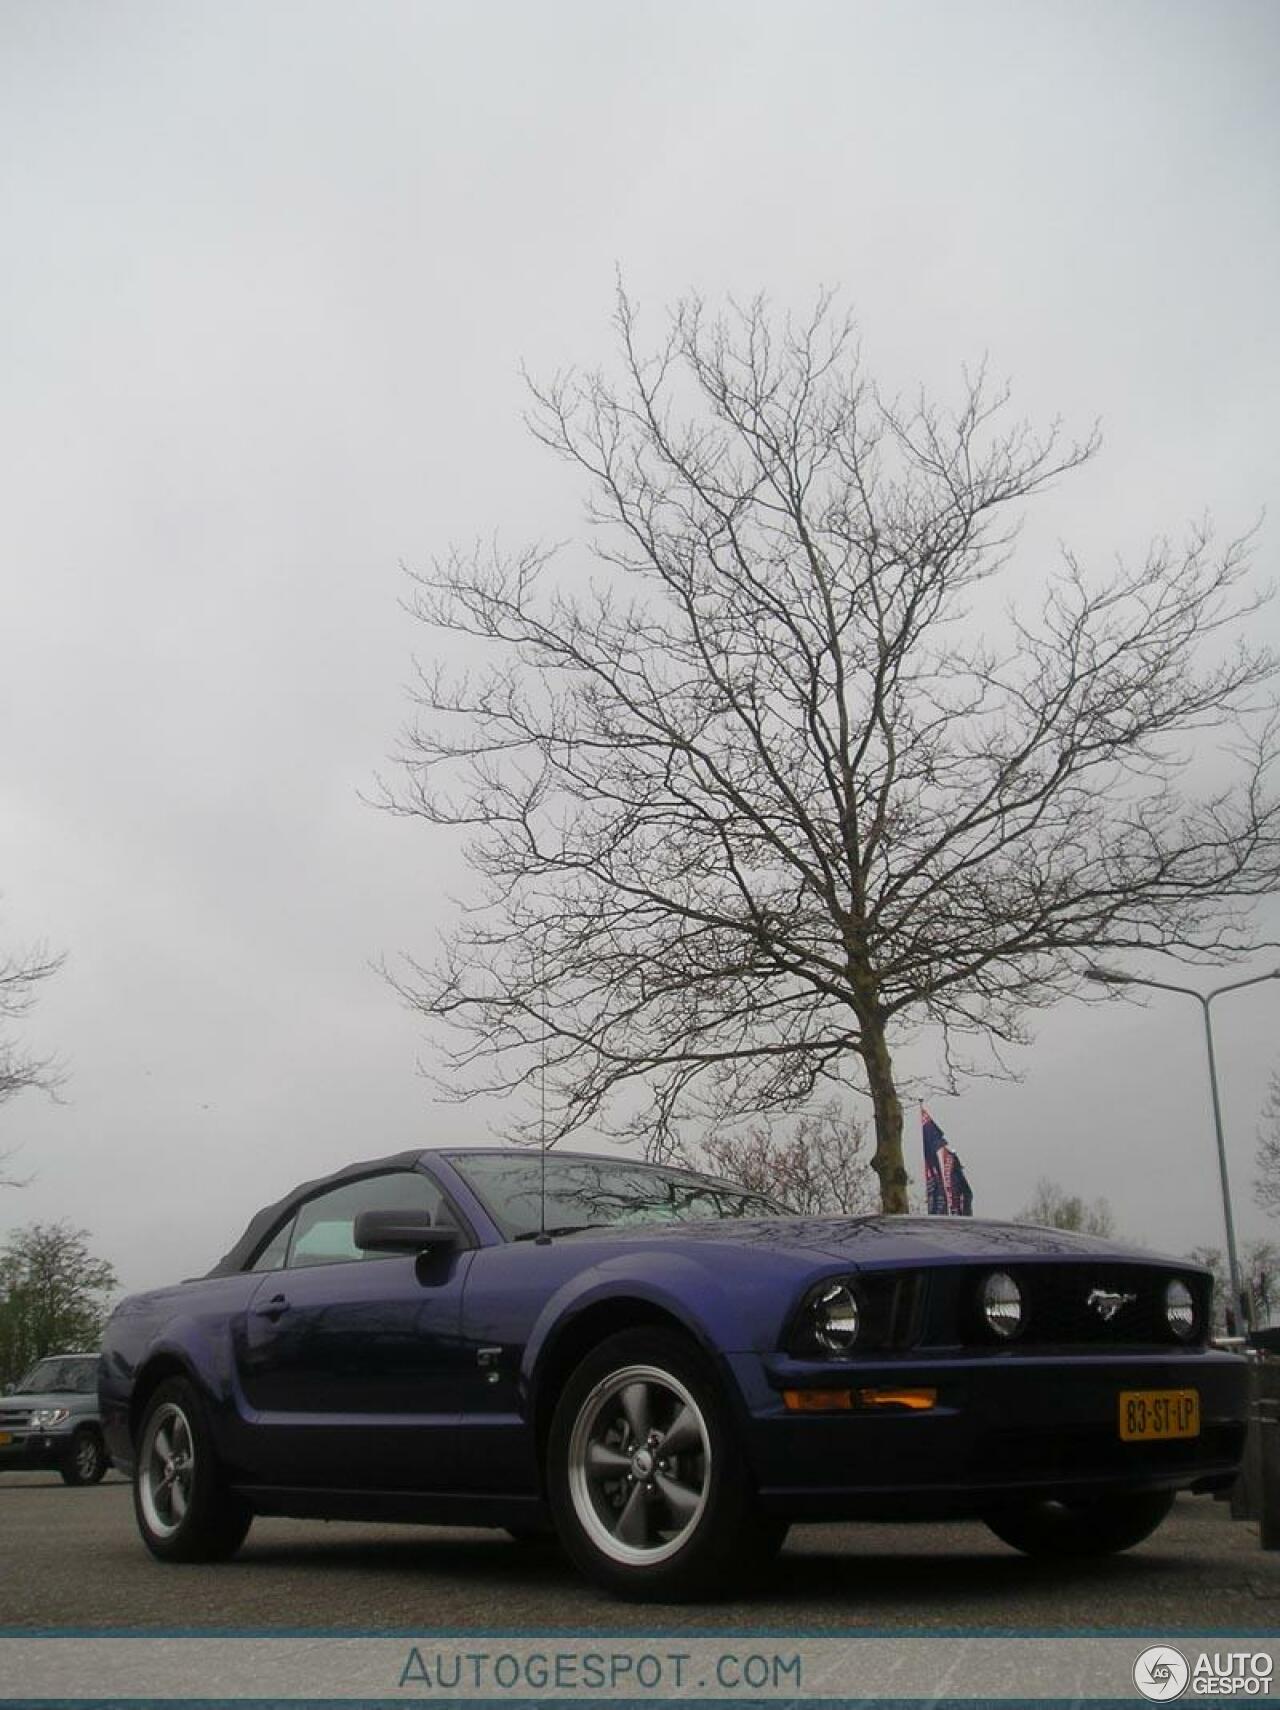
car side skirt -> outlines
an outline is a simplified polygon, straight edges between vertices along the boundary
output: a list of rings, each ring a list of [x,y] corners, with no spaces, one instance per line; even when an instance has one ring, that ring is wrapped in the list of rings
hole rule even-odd
[[[543,1502],[533,1497],[475,1492],[425,1492],[413,1490],[387,1490],[286,1487],[246,1483],[232,1487],[256,1514],[267,1516],[449,1526],[551,1529],[550,1513]]]

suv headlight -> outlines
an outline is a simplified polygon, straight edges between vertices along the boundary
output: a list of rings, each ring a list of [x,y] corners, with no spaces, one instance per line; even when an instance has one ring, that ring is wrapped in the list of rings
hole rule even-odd
[[[1182,1279],[1175,1279],[1168,1284],[1165,1293],[1165,1314],[1170,1329],[1177,1338],[1185,1341],[1192,1337],[1196,1329],[1196,1315],[1194,1297],[1188,1285]]]
[[[31,1415],[31,1428],[38,1430],[49,1430],[63,1423],[71,1416],[67,1408],[35,1409]]]

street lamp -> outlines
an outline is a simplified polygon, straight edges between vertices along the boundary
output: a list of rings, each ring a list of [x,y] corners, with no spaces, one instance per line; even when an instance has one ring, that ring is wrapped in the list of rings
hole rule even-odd
[[[1228,1175],[1228,1169],[1220,1104],[1210,1007],[1213,1000],[1225,993],[1280,978],[1280,970],[1223,985],[1204,995],[1195,989],[1162,981],[1134,976],[1100,967],[1087,969],[1086,977],[1093,982],[1113,987],[1142,986],[1186,995],[1196,1000],[1202,1008],[1220,1175],[1232,1302],[1231,1320],[1242,1312],[1246,1330],[1250,1327],[1249,1306],[1241,1287]]]

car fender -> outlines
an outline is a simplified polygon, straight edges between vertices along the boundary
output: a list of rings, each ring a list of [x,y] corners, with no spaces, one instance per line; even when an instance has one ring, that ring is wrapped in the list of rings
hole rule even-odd
[[[196,1316],[181,1316],[170,1321],[150,1343],[133,1379],[132,1393],[135,1398],[140,1389],[150,1389],[150,1375],[160,1366],[177,1367],[196,1386],[215,1412],[237,1408],[230,1338],[210,1336],[207,1324]]]
[[[653,1252],[613,1256],[571,1277],[548,1299],[531,1328],[521,1362],[521,1389],[534,1398],[544,1358],[585,1314],[612,1301],[647,1304],[681,1325],[727,1376],[730,1370],[723,1355],[755,1344],[740,1304],[717,1278],[709,1265],[689,1255]]]

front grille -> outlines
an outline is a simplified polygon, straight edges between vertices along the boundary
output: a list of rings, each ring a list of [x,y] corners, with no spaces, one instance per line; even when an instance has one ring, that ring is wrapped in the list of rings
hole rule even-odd
[[[1203,1346],[1208,1318],[1208,1285],[1202,1275],[1169,1267],[1128,1263],[1075,1261],[1068,1264],[1057,1263],[990,1265],[950,1268],[936,1276],[929,1316],[928,1340],[965,1346],[1133,1348]],[[1023,1295],[1025,1314],[1022,1328],[1015,1338],[1002,1342],[986,1323],[981,1307],[981,1289],[987,1277],[998,1268],[1015,1279]],[[1165,1312],[1165,1289],[1175,1276],[1187,1283],[1196,1303],[1197,1329],[1186,1344],[1171,1331]],[[1109,1317],[1094,1303],[1100,1296],[1121,1297]]]
[[[0,1409],[0,1429],[25,1429],[29,1427],[31,1418],[30,1409]]]

